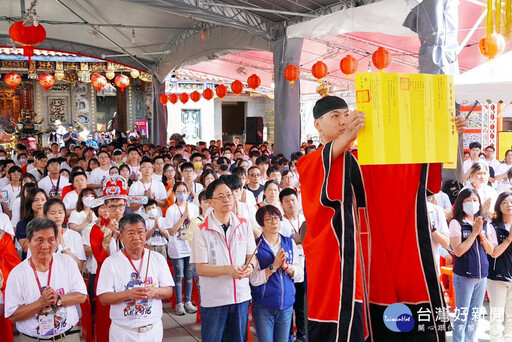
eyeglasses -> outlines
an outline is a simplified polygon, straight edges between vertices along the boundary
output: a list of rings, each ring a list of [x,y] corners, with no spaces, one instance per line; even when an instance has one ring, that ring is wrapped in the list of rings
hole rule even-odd
[[[249,174],[249,176],[254,177],[259,177],[262,175],[260,174],[256,174],[252,173],[254,174]]]
[[[282,219],[278,216],[271,216],[273,217],[268,217],[264,219],[264,222],[267,223],[280,222],[281,220]]]
[[[212,197],[212,199],[217,200],[224,201],[226,199],[231,200],[233,196],[232,194],[228,194],[226,195],[220,195],[216,197]]]
[[[126,207],[126,205],[124,204],[120,205],[109,205],[106,207],[110,210],[124,210]]]

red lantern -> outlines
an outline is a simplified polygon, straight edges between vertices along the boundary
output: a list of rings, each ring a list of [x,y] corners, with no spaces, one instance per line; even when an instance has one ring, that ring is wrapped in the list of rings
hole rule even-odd
[[[340,68],[343,73],[349,78],[350,78],[352,74],[356,72],[358,68],[358,62],[355,58],[350,55],[346,55],[340,62]]]
[[[46,39],[46,32],[43,26],[39,24],[38,26],[31,25],[26,27],[21,20],[11,25],[9,31],[9,35],[14,42],[18,44],[23,45],[24,56],[28,57],[29,64],[30,64],[34,49],[33,46],[40,44]]]
[[[115,85],[120,88],[121,88],[121,92],[124,92],[124,88],[128,87],[130,84],[130,78],[122,74],[119,74],[115,79]]]
[[[198,102],[201,98],[201,94],[197,91],[195,91],[190,94],[190,99],[195,102]]]
[[[103,76],[98,74],[95,74],[92,78],[91,80],[92,86],[96,88],[99,91],[97,92],[101,92],[102,88],[106,86],[108,81],[107,81],[106,77]]]
[[[288,80],[290,84],[294,84],[295,81],[299,78],[300,72],[299,68],[296,66],[292,64],[291,63],[284,71],[284,77]]]
[[[214,96],[214,93],[212,89],[210,88],[206,88],[203,92],[202,96],[207,100],[211,100]]]
[[[255,74],[252,74],[247,80],[247,82],[248,86],[254,90],[255,90],[261,85],[261,81],[260,77]]]
[[[216,91],[217,96],[222,99],[227,95],[227,87],[225,85],[221,84],[222,85],[217,86]]]
[[[55,79],[53,75],[49,74],[43,74],[39,76],[39,84],[45,88],[48,93],[49,88],[53,86],[55,83]]]
[[[390,52],[386,49],[382,47],[380,47],[373,53],[372,57],[372,61],[375,67],[379,69],[382,72],[391,64],[392,60],[392,56]]]
[[[186,104],[187,103],[189,99],[189,95],[186,93],[182,93],[179,97],[180,101],[184,104]]]
[[[10,86],[14,91],[15,89],[15,87],[21,84],[22,78],[19,74],[11,72],[11,73],[6,74],[4,78],[5,83]]]
[[[487,57],[491,60],[496,56],[501,54],[505,47],[505,40],[503,36],[499,34],[495,33],[489,33],[480,39],[479,44],[479,48],[480,52],[483,56]]]
[[[231,84],[231,90],[237,95],[238,95],[243,92],[243,85],[240,81],[236,80]]]
[[[169,101],[169,100],[168,96],[164,93],[160,95],[159,98],[160,103],[164,106],[166,106],[168,101]]]
[[[318,61],[313,65],[311,70],[314,77],[317,78],[318,82],[321,82],[324,77],[328,74],[328,69],[327,65],[323,62],[322,61]]]
[[[169,100],[172,104],[176,104],[177,103],[179,98],[178,99],[178,95],[173,93],[168,96]]]

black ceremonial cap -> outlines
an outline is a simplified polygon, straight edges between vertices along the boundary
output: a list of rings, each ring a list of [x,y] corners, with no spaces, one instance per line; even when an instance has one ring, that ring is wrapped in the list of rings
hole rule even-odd
[[[348,105],[342,98],[335,96],[326,96],[317,101],[313,109],[313,113],[314,119],[317,119],[328,112],[337,109],[348,109]]]

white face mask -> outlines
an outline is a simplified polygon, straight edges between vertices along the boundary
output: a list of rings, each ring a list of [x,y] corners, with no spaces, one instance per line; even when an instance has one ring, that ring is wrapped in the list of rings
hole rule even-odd
[[[176,193],[175,196],[176,196],[176,200],[179,202],[184,202],[186,201],[188,197],[188,193]]]
[[[157,208],[155,208],[153,209],[147,210],[146,212],[149,218],[155,218],[157,216],[157,212],[158,212]]]
[[[90,208],[91,206],[91,202],[93,201],[94,197],[90,196],[85,196],[87,197],[83,197],[82,200],[84,207],[86,207]]]
[[[468,215],[475,215],[480,209],[480,203],[478,202],[464,202],[463,205],[463,211]]]

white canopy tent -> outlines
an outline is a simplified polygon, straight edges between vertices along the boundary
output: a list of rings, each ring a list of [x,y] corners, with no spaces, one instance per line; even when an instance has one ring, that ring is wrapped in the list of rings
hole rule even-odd
[[[454,78],[456,101],[460,103],[466,101],[471,104],[476,100],[483,104],[489,100],[495,103],[501,100],[509,104],[512,100],[512,51],[510,51],[465,73]]]

